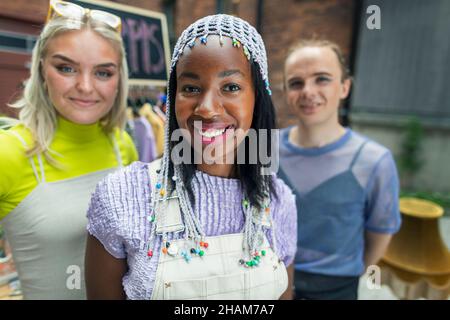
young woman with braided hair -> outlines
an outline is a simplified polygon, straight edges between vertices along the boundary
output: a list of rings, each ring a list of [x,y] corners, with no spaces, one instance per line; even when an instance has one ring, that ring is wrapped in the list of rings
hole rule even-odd
[[[256,163],[239,163],[239,157],[232,157],[230,161],[219,161],[245,145],[244,138],[249,131],[267,129],[268,141],[274,124],[274,110],[270,96],[265,48],[260,35],[246,21],[227,15],[215,15],[200,19],[185,30],[179,39],[174,50],[168,87],[165,150],[162,160],[149,164],[137,163],[118,173],[111,175],[97,186],[88,214],[90,235],[87,243],[86,270],[88,298],[97,299],[266,299],[291,298],[292,264],[296,242],[296,214],[295,199],[289,188],[273,174],[266,174],[259,152]],[[188,142],[189,149],[183,149],[183,157],[188,160],[181,163],[176,162],[178,143],[174,141],[174,132],[181,132],[184,142]],[[210,147],[216,147],[209,160],[206,154]],[[200,161],[189,161],[197,155],[201,155]]]

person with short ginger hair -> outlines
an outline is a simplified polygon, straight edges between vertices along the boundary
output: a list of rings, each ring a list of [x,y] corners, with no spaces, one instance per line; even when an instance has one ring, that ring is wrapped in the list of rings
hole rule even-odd
[[[284,64],[284,92],[286,101],[298,124],[281,130],[279,176],[294,190],[297,197],[298,221],[298,238],[295,262],[295,294],[297,299],[356,299],[359,279],[368,266],[375,264],[383,255],[393,234],[399,230],[401,221],[398,205],[399,187],[397,169],[391,152],[383,146],[339,124],[339,108],[342,101],[347,98],[351,85],[351,78],[339,45],[327,40],[302,40],[291,48]]]

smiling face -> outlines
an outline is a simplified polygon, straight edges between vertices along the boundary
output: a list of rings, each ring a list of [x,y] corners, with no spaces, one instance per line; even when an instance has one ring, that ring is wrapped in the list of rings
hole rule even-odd
[[[348,95],[350,87],[350,79],[343,80],[341,68],[336,54],[330,47],[303,47],[293,52],[286,61],[285,66],[285,86],[287,103],[302,125],[306,127],[336,125],[338,122],[338,111],[341,99],[345,99]]]
[[[119,81],[119,68],[120,58],[118,50],[113,47],[111,43],[93,31],[85,29],[65,32],[50,40],[45,57],[42,61],[42,74],[46,84],[50,100],[59,114],[66,119],[77,124],[94,124],[109,112],[113,105],[117,96]]]
[[[180,128],[185,129],[189,132],[196,152],[201,152],[208,146],[222,148],[223,155],[235,150],[252,124],[255,96],[250,64],[240,48],[233,47],[231,39],[224,37],[223,46],[220,45],[218,36],[209,36],[206,45],[200,43],[198,38],[194,47],[186,49],[176,65],[177,85],[175,111],[177,122]],[[201,121],[200,127],[196,125]],[[195,146],[200,145],[201,149]]]

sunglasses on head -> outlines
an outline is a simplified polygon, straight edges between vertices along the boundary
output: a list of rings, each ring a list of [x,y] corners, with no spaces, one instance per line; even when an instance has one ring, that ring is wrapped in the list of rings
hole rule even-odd
[[[80,21],[87,15],[92,19],[106,24],[115,30],[120,33],[122,24],[121,25],[121,20],[118,16],[105,11],[99,10],[93,10],[85,8],[73,3],[64,1],[56,0],[50,0],[49,8],[47,17],[46,22],[50,21],[50,20],[56,16],[61,16],[66,18]]]

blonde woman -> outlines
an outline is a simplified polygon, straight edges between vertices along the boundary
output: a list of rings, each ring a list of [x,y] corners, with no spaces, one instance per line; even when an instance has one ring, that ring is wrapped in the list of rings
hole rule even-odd
[[[47,22],[33,51],[31,75],[26,84],[23,95],[12,107],[20,108],[20,122],[8,130],[0,131],[0,220],[10,244],[20,278],[25,299],[84,299],[84,253],[86,238],[86,213],[91,193],[98,181],[117,168],[128,164],[137,159],[137,153],[129,136],[122,131],[126,120],[125,110],[127,93],[127,72],[126,58],[120,33],[121,21],[118,17],[102,11],[88,10],[74,4],[60,1],[51,1]]]

